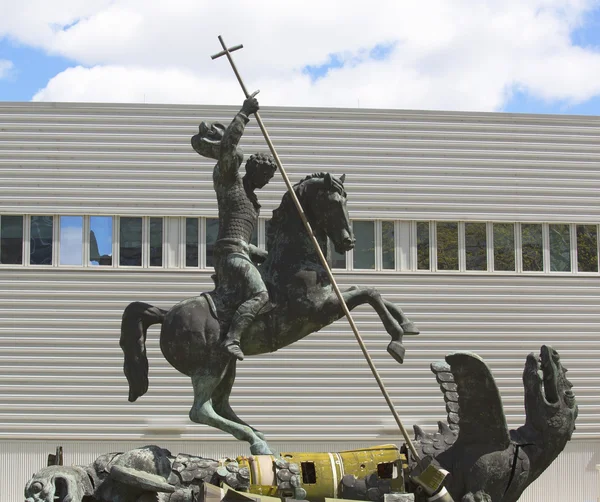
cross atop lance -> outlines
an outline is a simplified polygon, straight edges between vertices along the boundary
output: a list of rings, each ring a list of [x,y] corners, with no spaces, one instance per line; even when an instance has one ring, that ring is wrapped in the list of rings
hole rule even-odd
[[[389,395],[370,356],[334,277],[309,223],[302,207],[295,193],[279,157],[258,112],[255,112],[255,118],[279,169],[291,198],[310,237],[321,262],[327,273],[329,279],[352,329],[365,358],[396,421],[407,445],[415,459],[420,463],[421,459],[414,446],[396,411]],[[228,48],[221,35],[217,37],[222,46],[223,50],[211,56],[212,60],[226,56],[246,97],[250,96],[233,60],[231,53],[242,48],[241,44]],[[256,95],[258,91],[252,94]]]

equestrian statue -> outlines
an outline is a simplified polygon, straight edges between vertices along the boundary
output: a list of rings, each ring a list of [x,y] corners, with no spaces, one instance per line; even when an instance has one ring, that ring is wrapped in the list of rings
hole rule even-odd
[[[148,390],[148,362],[145,349],[146,330],[153,324],[161,323],[160,347],[167,361],[177,370],[191,378],[194,391],[194,402],[189,415],[192,421],[213,426],[249,443],[252,454],[268,454],[272,452],[261,433],[238,417],[231,407],[229,399],[236,373],[236,363],[244,357],[272,352],[295,342],[341,318],[344,310],[289,193],[284,194],[280,207],[274,210],[268,231],[267,251],[254,247],[249,241],[258,221],[260,206],[255,192],[267,184],[277,169],[271,157],[260,153],[250,156],[246,163],[244,176],[239,172],[244,158],[239,142],[250,117],[260,106],[254,96],[249,96],[227,128],[218,123],[200,123],[198,134],[192,137],[192,146],[199,154],[217,161],[212,175],[219,210],[219,230],[215,248],[215,290],[185,300],[166,310],[141,302],[133,302],[124,311],[121,328],[121,346],[124,352],[124,371],[129,383],[129,400],[133,402]],[[355,241],[346,206],[347,196],[344,186],[344,176],[337,178],[327,173],[315,173],[304,178],[293,187],[321,250],[328,256],[331,242],[337,252],[344,253],[353,248]],[[375,289],[352,287],[341,294],[349,311],[365,303],[374,307],[391,339],[387,350],[399,363],[404,359],[403,334],[419,334],[415,327],[398,306],[387,300]]]

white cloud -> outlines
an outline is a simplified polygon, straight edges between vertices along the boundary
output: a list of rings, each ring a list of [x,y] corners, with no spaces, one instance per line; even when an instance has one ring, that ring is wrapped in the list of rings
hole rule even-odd
[[[600,52],[573,46],[569,34],[582,23],[588,10],[599,6],[598,0],[433,0],[417,2],[381,1],[376,8],[354,0],[230,2],[135,0],[58,0],[51,2],[32,0],[25,2],[33,16],[11,13],[0,22],[0,33],[77,61],[80,65],[58,74],[35,96],[35,100],[200,103],[239,103],[241,93],[225,58],[212,62],[209,56],[221,50],[216,36],[221,33],[229,45],[244,44],[245,48],[233,55],[250,90],[261,88],[261,105],[389,107],[476,110],[499,110],[513,88],[524,89],[541,99],[580,102],[600,93]],[[305,66],[325,64],[334,52],[355,63],[329,71],[325,77],[314,82],[302,71]],[[388,58],[382,61],[354,58],[380,43],[396,44]]]
[[[83,253],[82,255],[83,242],[82,229],[77,227],[67,227],[61,229],[60,244],[61,244],[60,251],[60,265],[82,265],[82,261]]]
[[[12,70],[14,66],[12,62],[12,61],[0,59],[0,79],[2,79],[6,78],[10,75]]]

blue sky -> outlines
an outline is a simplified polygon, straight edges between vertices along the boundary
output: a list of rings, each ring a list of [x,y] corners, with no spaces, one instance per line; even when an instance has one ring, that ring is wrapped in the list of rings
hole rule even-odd
[[[475,3],[470,0],[425,0],[418,4],[383,0],[380,9],[365,11],[363,2],[334,0],[324,5],[316,0],[291,1],[285,9],[274,0],[251,6],[238,0],[227,6],[202,1],[173,0],[167,5],[159,0],[91,0],[87,2],[56,0],[50,4],[34,0],[36,15],[3,8],[4,18],[0,20],[0,101],[68,101],[233,104],[240,101],[240,91],[224,58],[213,62],[208,56],[220,49],[215,35],[222,33],[232,46],[244,42],[244,49],[234,54],[248,87],[260,88],[262,105],[361,107],[600,115],[600,0],[487,0]],[[339,17],[339,8],[345,9],[343,23]]]

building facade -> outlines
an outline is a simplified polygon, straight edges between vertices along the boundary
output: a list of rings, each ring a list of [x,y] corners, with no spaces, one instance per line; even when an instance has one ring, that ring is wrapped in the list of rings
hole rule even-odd
[[[401,367],[385,351],[389,339],[374,312],[362,307],[354,311],[355,320],[404,424],[433,429],[445,416],[444,401],[428,365],[455,350],[475,351],[489,363],[499,385],[510,428],[524,423],[522,375],[526,355],[549,343],[559,351],[573,383],[580,410],[575,435],[565,451],[520,500],[596,500],[600,459],[600,275],[598,267],[598,226],[600,222],[600,117],[351,109],[265,108],[260,112],[292,182],[318,170],[346,176],[349,212],[357,240],[356,250],[334,259],[334,273],[342,289],[355,284],[373,286],[403,308],[422,333],[405,340],[406,360]],[[147,395],[129,404],[119,341],[120,318],[126,305],[138,299],[164,308],[212,287],[212,247],[216,234],[216,201],[212,185],[212,162],[197,155],[189,144],[200,120],[230,122],[236,107],[33,103],[0,103],[0,109],[0,502],[19,500],[26,480],[46,463],[46,456],[62,444],[66,463],[88,463],[101,453],[155,443],[174,451],[214,457],[247,453],[247,447],[219,432],[190,422],[187,415],[193,399],[189,379],[172,369],[161,355],[155,326],[149,332],[150,387]],[[278,353],[248,358],[239,365],[231,403],[243,418],[266,434],[272,444],[282,451],[330,451],[403,441],[346,321],[341,321]],[[286,190],[278,175],[258,196],[262,204],[261,221],[253,239],[263,247],[270,218]],[[246,154],[268,150],[259,130],[252,120],[241,142]]]

